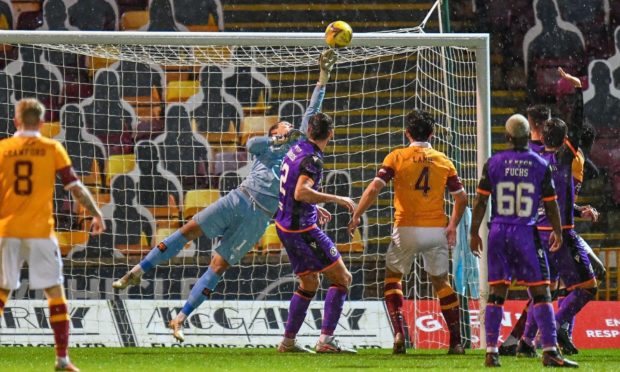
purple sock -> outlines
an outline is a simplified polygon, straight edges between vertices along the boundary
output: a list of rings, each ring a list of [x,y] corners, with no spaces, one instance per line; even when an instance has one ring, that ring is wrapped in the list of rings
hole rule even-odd
[[[555,317],[556,322],[560,326],[568,323],[569,324],[573,321],[576,314],[594,297],[590,290],[581,288],[577,288],[570,292],[563,300]]]
[[[332,336],[337,325],[343,309],[343,305],[347,295],[347,289],[341,286],[331,285],[326,296],[324,306],[324,314],[322,323],[321,334]]]
[[[552,304],[547,302],[534,304],[534,313],[536,322],[540,330],[541,334],[541,340],[543,348],[555,347],[557,342],[556,327],[553,308]]]
[[[501,324],[503,316],[503,306],[493,305],[488,304],[486,307],[485,321],[486,337],[487,346],[492,348],[497,347]]]
[[[295,338],[305,319],[309,305],[315,293],[298,288],[291,299],[289,309],[288,316],[286,324],[284,337],[292,339],[296,339]]]
[[[532,302],[529,306],[525,327],[523,334],[523,338],[531,345],[533,345],[536,335],[538,331],[538,327],[536,322],[535,315],[534,307]]]
[[[575,317],[573,316],[568,322],[568,333],[570,337],[572,337],[573,329],[574,329]],[[566,297],[559,297],[558,300],[558,308],[561,309],[562,307],[562,305]]]

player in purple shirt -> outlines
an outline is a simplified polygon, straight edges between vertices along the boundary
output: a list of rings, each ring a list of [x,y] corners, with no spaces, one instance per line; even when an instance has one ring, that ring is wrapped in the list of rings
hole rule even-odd
[[[574,205],[576,192],[572,168],[573,160],[577,157],[583,126],[583,102],[580,79],[565,73],[560,67],[559,72],[563,78],[572,82],[576,90],[576,97],[570,129],[560,118],[551,118],[545,122],[542,135],[545,146],[541,155],[550,164],[558,198],[564,243],[558,251],[548,253],[552,287],[557,287],[557,283],[560,278],[569,294],[559,303],[559,309],[556,316],[558,342],[564,354],[576,354],[578,351],[570,339],[569,328],[575,315],[597,294],[597,281],[585,247],[574,230]],[[519,343],[516,353],[530,356],[536,356],[534,341],[538,328],[534,319],[529,314],[523,337]],[[548,245],[551,228],[548,216],[539,209],[538,228],[544,247]]]
[[[327,211],[316,206],[317,203],[335,202],[353,212],[355,204],[350,198],[319,192],[323,167],[323,152],[334,132],[332,118],[325,114],[317,113],[309,120],[306,140],[300,141],[288,151],[281,166],[279,202],[275,220],[277,232],[287,252],[294,273],[299,277],[300,285],[294,294],[290,304],[284,337],[278,348],[278,352],[312,352],[296,343],[296,336],[303,323],[310,303],[320,284],[319,273],[323,273],[331,283],[324,302],[324,312],[320,337],[315,347],[317,353],[355,353],[355,350],[341,346],[333,336],[334,331],[338,323],[352,278],[333,242],[317,225],[327,223],[331,217]]]
[[[551,170],[546,161],[528,148],[529,126],[526,118],[517,114],[509,118],[506,124],[507,137],[513,148],[497,153],[486,162],[478,187],[471,221],[471,251],[479,257],[484,246],[478,232],[487,208],[488,197],[492,195],[492,209],[488,240],[488,270],[489,294],[486,309],[485,325],[487,341],[487,351],[485,361],[487,367],[499,367],[498,341],[503,312],[503,306],[511,280],[529,287],[529,294],[534,304],[534,316],[540,328],[543,347],[543,366],[576,367],[576,363],[563,359],[556,348],[556,330],[549,281],[549,271],[545,252],[536,229],[537,205],[542,201],[553,227],[550,239],[550,252],[558,250],[562,243],[561,224]]]

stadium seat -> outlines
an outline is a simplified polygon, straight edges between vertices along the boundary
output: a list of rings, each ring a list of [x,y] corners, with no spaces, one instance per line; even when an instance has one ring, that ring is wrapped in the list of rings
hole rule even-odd
[[[275,224],[270,224],[265,231],[259,242],[259,246],[261,247],[263,254],[267,254],[280,252],[282,250],[283,246],[277,234],[276,228]]]
[[[219,132],[205,132],[203,133],[207,141],[212,144],[231,143],[237,143],[238,136],[234,124],[231,122],[229,122],[229,127],[227,131]],[[196,123],[193,119],[193,127],[196,128]]]
[[[121,17],[121,30],[124,31],[138,30],[146,25],[149,21],[149,16],[148,11],[144,10],[135,10],[133,11],[126,11]]]
[[[59,134],[61,130],[61,126],[59,122],[47,122],[42,125],[42,126],[40,131],[42,135],[48,138],[53,138]]]
[[[75,245],[80,245],[84,244],[88,241],[89,235],[89,231],[56,231],[55,234],[61,251],[61,255],[65,256],[70,253]]]
[[[194,95],[198,93],[200,88],[198,81],[186,81],[180,80],[178,81],[172,81],[167,84],[166,91],[166,102],[183,102]]]
[[[240,137],[241,135],[241,144],[245,145],[247,141],[250,137],[261,135],[265,135],[270,127],[278,122],[278,116],[248,116],[243,119],[241,126]]]
[[[127,173],[133,169],[135,165],[135,154],[123,154],[121,155],[112,155],[107,159],[106,170],[107,170],[106,175],[106,184],[109,185],[110,181],[115,175]]]
[[[124,255],[142,255],[148,253],[152,247],[148,243],[148,238],[143,232],[140,236],[140,244],[115,244],[115,248]]]
[[[185,197],[184,201],[183,216],[185,220],[189,219],[201,210],[212,204],[220,198],[219,190],[213,189],[205,189],[203,190],[194,190],[188,191]]]
[[[154,239],[154,244],[157,244],[162,241],[166,238],[174,233],[178,229],[172,228],[158,228]],[[191,241],[186,243],[184,247],[175,257],[177,258],[188,257],[192,257],[195,253],[195,242]]]
[[[343,253],[351,252],[351,253],[355,252],[364,253],[364,245],[361,234],[360,229],[356,229],[353,238],[351,238],[351,242],[347,243],[341,243],[337,244],[337,250]]]
[[[94,56],[86,56],[86,65],[89,70],[89,76],[93,76],[97,71],[101,69],[106,68],[117,62],[116,60],[108,58],[102,58]]]

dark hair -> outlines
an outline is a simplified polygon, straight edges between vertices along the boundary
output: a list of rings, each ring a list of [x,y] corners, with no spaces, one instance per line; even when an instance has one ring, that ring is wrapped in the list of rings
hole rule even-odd
[[[567,127],[566,123],[562,120],[558,118],[552,118],[544,122],[543,133],[543,141],[546,147],[553,147],[553,148],[561,146],[567,134]]]
[[[333,129],[333,120],[329,115],[320,112],[313,115],[309,120],[308,125],[309,135],[310,139],[315,140],[323,140],[327,139],[329,135],[329,131]]]
[[[581,143],[580,147],[581,147],[584,154],[588,154],[593,144],[596,137],[596,132],[595,128],[590,125],[585,125],[582,130],[581,138],[580,139]]]
[[[407,125],[406,130],[415,141],[427,141],[433,132],[434,128],[435,121],[431,114],[425,111],[416,109],[408,113],[406,117],[406,121]]]
[[[527,113],[528,117],[531,117],[536,127],[543,125],[550,117],[551,111],[549,107],[543,104],[538,104],[527,107]]]
[[[280,122],[279,122],[270,126],[267,132],[268,136],[272,136],[272,132],[278,129]]]

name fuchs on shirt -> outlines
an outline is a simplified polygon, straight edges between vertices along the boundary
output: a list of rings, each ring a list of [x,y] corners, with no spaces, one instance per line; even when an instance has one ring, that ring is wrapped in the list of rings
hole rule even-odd
[[[529,177],[529,170],[533,165],[532,160],[516,159],[505,159],[504,162],[505,169],[504,170],[504,176],[523,177]]]

